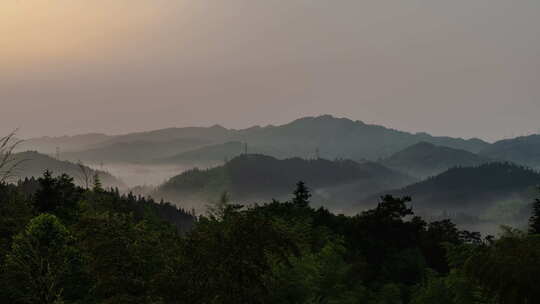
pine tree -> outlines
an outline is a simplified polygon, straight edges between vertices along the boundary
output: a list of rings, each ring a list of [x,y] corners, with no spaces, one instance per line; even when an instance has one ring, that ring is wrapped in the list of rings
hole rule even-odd
[[[294,196],[292,202],[296,205],[300,207],[307,207],[309,204],[311,196],[311,194],[308,187],[306,186],[304,182],[300,181],[299,181],[296,186],[297,186],[295,191],[293,193]]]
[[[58,204],[56,192],[56,181],[53,177],[51,171],[47,170],[43,173],[43,177],[39,178],[40,189],[36,193],[34,197],[36,210],[41,213],[52,213],[56,209]]]
[[[535,199],[535,201],[533,204],[533,213],[529,220],[529,234],[540,234],[540,199]]]
[[[99,192],[103,191],[102,183],[98,173],[95,173],[93,178],[94,180],[93,191],[95,192]]]

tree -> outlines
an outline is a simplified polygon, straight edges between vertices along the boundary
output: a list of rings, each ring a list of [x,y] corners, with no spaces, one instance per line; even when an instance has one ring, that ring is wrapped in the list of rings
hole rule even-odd
[[[79,160],[77,163],[80,172],[79,173],[79,181],[82,186],[86,189],[89,189],[90,184],[92,176],[92,171],[89,167],[85,166],[83,162]]]
[[[222,219],[225,215],[226,212],[230,205],[230,196],[228,192],[227,191],[223,191],[218,201],[215,202],[211,205],[207,206],[208,212],[208,216],[211,217],[218,219]]]
[[[32,207],[14,185],[4,184],[0,184],[0,265],[2,264],[6,253],[10,250],[13,238],[17,234],[23,229],[32,217]]]
[[[4,137],[0,137],[0,182],[4,182],[13,177],[14,172],[17,166],[18,166],[25,160],[17,160],[14,156],[14,151],[16,148],[23,141],[15,139],[16,131],[14,131]]]
[[[456,245],[461,244],[460,232],[454,223],[447,219],[445,220],[432,222],[428,224],[426,229],[422,236],[421,243],[421,249],[426,259],[426,261],[430,267],[440,273],[446,274],[450,271],[447,259],[447,246],[444,244],[452,244]]]
[[[497,240],[488,245],[479,246],[466,261],[464,266],[464,270],[466,274],[471,280],[477,284],[498,303],[503,304],[521,304],[538,303],[540,296],[540,291],[536,280],[540,271],[540,236],[536,235],[528,235],[516,229],[506,228],[506,232]]]
[[[34,194],[34,206],[36,210],[41,213],[49,213],[54,214],[64,220],[71,220],[78,212],[78,204],[82,197],[83,190],[75,185],[72,178],[67,175],[63,174],[57,177],[53,177],[51,172],[47,170],[42,177],[38,179],[40,186],[39,190]]]
[[[285,261],[288,255],[297,250],[289,229],[269,218],[251,211],[241,211],[230,205],[222,219],[201,217],[195,229],[187,235],[182,247],[182,257],[180,271],[182,277],[175,287],[185,291],[183,299],[186,303],[253,303],[268,303],[267,299],[271,291],[268,287],[267,275],[271,275],[272,265],[278,261]]]
[[[63,224],[54,215],[42,214],[30,221],[25,230],[15,237],[11,251],[7,256],[6,263],[7,274],[10,290],[15,300],[25,303],[38,304],[62,303],[65,294],[69,294],[73,285],[84,281],[79,278],[75,278],[79,271],[81,263],[81,259],[73,244],[74,240],[71,234]]]
[[[413,215],[412,209],[406,205],[411,199],[407,197],[399,198],[388,195],[383,197],[375,209],[368,210],[352,218],[350,233],[349,243],[354,250],[358,250],[364,257],[369,271],[365,271],[362,275],[365,280],[383,279],[399,282],[413,283],[421,277],[423,269],[425,262],[421,253],[418,249],[419,235],[424,231],[425,223],[414,218],[410,221],[405,221],[406,217]]]
[[[412,294],[411,304],[484,304],[493,303],[487,298],[482,296],[481,291],[478,287],[465,276],[461,270],[455,269],[446,276],[439,276],[435,273],[428,270],[426,276],[422,283],[415,287]]]
[[[100,178],[98,173],[97,172],[94,174],[93,181],[93,191],[95,192],[99,192],[103,191],[103,186]]]
[[[311,198],[311,194],[308,188],[303,181],[299,181],[296,186],[297,186],[294,192],[293,193],[294,196],[292,202],[296,205],[300,207],[305,207],[309,206],[310,198]]]
[[[540,234],[540,199],[536,198],[533,204],[533,213],[531,216],[529,220],[529,234]]]
[[[308,251],[299,256],[293,256],[289,258],[288,263],[278,263],[273,266],[273,278],[270,289],[272,292],[270,303],[357,303],[360,299],[365,300],[364,289],[362,285],[351,286],[350,281],[348,276],[352,267],[346,263],[344,257],[346,250],[342,240],[337,239],[335,240],[328,240],[324,246],[317,252],[312,252]]]
[[[93,284],[88,296],[100,303],[155,303],[150,300],[153,285],[161,273],[170,268],[165,262],[170,255],[172,259],[177,253],[170,251],[175,247],[167,240],[175,238],[174,230],[168,230],[159,226],[155,227],[144,221],[137,222],[132,215],[118,213],[86,214],[76,225],[77,237],[80,250],[87,258],[87,264]]]

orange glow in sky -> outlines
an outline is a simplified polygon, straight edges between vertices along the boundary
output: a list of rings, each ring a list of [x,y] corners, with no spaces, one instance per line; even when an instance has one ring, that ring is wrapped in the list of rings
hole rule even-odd
[[[158,20],[163,12],[162,7],[155,5],[155,1],[131,0],[116,0],[112,1],[102,0],[1,0],[0,5],[0,66],[10,66],[30,63],[36,61],[42,63],[49,61],[74,57],[86,57],[99,56],[100,51],[133,39],[142,31],[148,30],[149,25]]]

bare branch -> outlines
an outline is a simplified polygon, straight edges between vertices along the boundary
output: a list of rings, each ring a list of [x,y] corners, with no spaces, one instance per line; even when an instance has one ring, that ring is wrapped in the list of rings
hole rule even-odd
[[[92,170],[88,167],[84,165],[82,161],[78,160],[77,165],[79,168],[80,173],[79,180],[81,184],[81,185],[85,187],[85,189],[89,189],[91,179],[92,175]]]
[[[17,160],[14,156],[14,152],[17,146],[21,144],[24,140],[19,140],[15,138],[16,132],[19,130],[15,130],[4,137],[0,138],[0,181],[1,183],[5,182],[9,179],[15,177],[14,174],[16,168],[26,160]]]

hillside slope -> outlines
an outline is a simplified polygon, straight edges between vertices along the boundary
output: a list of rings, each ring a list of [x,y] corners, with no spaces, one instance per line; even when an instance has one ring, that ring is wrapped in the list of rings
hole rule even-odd
[[[28,177],[41,177],[46,170],[52,171],[53,175],[56,176],[64,173],[74,177],[74,182],[82,186],[86,184],[86,179],[81,168],[78,164],[67,161],[61,161],[40,153],[32,151],[15,153],[13,160],[20,163],[14,171],[14,179],[22,179]],[[90,181],[93,180],[93,175],[98,174],[103,186],[108,187],[117,187],[122,189],[126,187],[123,182],[106,172],[92,169],[88,167],[84,166],[84,169]]]
[[[381,161],[385,166],[422,179],[429,176],[433,176],[441,173],[452,167],[466,167],[477,166],[484,163],[490,162],[489,158],[485,157],[463,150],[440,146],[425,142],[422,142],[411,146]]]
[[[540,173],[527,168],[510,163],[501,163],[493,162],[474,167],[451,168],[443,173],[415,184],[393,190],[387,190],[363,200],[359,200],[350,211],[355,212],[374,206],[381,195],[390,194],[396,196],[409,196],[413,198],[412,205],[416,213],[425,216],[435,216],[448,215],[457,216],[454,220],[459,223],[461,221],[476,223],[488,222],[495,225],[506,224],[511,224],[517,227],[526,223],[531,202],[537,194],[537,188],[540,183]]]
[[[71,152],[80,151],[92,148],[93,146],[111,139],[113,137],[104,134],[96,133],[84,134],[72,136],[48,137],[33,138],[25,140],[17,147],[17,151],[21,152],[28,151],[37,151],[46,154],[55,154],[58,147],[61,152]]]
[[[502,159],[531,167],[532,168],[540,168],[540,135],[531,135],[529,136],[519,137],[511,139],[502,140],[484,148],[481,152],[482,155],[493,158]]]
[[[247,203],[287,197],[298,181],[303,181],[315,192],[314,203],[320,203],[325,202],[329,208],[339,208],[341,202],[357,194],[367,195],[397,186],[403,186],[413,181],[411,178],[375,163],[365,163],[361,164],[351,161],[331,161],[323,159],[308,160],[297,158],[281,160],[269,156],[249,154],[236,157],[222,166],[206,170],[191,170],[172,178],[160,187],[153,196],[173,200],[199,208],[210,201],[215,200],[225,191],[229,193],[233,201]]]
[[[279,154],[279,151],[261,148],[253,145],[246,147],[244,142],[236,141],[231,141],[221,144],[219,144],[204,146],[200,148],[180,153],[171,157],[162,158],[157,160],[156,163],[169,164],[196,164],[205,167],[212,165],[220,164],[228,160],[232,159],[245,153],[245,149],[249,149],[249,154],[255,154],[274,155]]]
[[[83,151],[66,153],[62,153],[60,157],[74,161],[81,160],[92,163],[98,163],[102,162],[109,163],[148,163],[154,160],[175,154],[181,151],[186,151],[200,147],[212,143],[203,139],[195,138],[183,138],[164,142],[141,141],[112,143],[98,148],[94,148]]]

